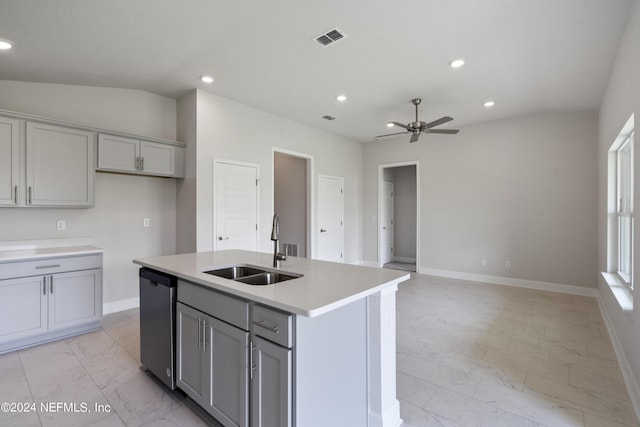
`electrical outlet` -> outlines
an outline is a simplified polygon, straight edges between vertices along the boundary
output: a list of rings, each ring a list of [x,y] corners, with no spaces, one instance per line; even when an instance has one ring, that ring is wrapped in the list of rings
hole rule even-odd
[[[150,227],[150,219],[148,218],[144,218],[143,221],[143,226],[146,227]]]
[[[56,225],[57,230],[60,231],[64,231],[66,228],[66,224],[65,220],[57,220]]]
[[[482,259],[481,261],[481,265],[484,266],[488,265],[487,264],[487,263],[486,259]]]
[[[511,267],[511,262],[512,261],[509,260],[505,261],[505,267],[506,269],[510,269]]]

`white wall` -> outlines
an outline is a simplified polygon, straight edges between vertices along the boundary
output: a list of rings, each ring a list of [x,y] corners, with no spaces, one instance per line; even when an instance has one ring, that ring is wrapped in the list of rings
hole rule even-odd
[[[362,148],[360,143],[300,124],[278,116],[199,90],[196,93],[196,110],[197,144],[191,155],[195,155],[197,164],[195,200],[196,210],[196,247],[198,251],[212,250],[213,243],[213,159],[217,158],[257,163],[260,167],[260,188],[259,251],[270,252],[272,248],[269,238],[273,209],[273,167],[272,152],[274,147],[312,156],[314,168],[313,195],[317,194],[317,175],[322,174],[345,177],[345,262],[359,262],[361,258],[361,237]],[[183,98],[178,101],[180,115],[192,106],[188,99]],[[281,229],[286,228],[287,224],[281,223]],[[178,221],[182,223],[183,219],[179,214]],[[185,97],[194,97],[191,93]]]
[[[153,256],[175,252],[175,214],[176,180],[171,179],[97,173],[95,188],[95,207],[88,209],[0,208],[0,241],[84,237],[90,238],[93,244],[104,249],[104,303],[113,303],[138,297],[137,267],[131,262],[132,258]],[[176,140],[176,100],[140,91],[66,85],[0,81],[0,109],[22,112],[116,131]],[[66,219],[66,230],[60,232],[56,230],[56,219]],[[143,218],[150,218],[150,228],[142,228]]]
[[[377,262],[377,172],[379,164],[419,161],[420,214],[420,257],[417,268],[512,278],[594,288],[596,256],[597,116],[595,112],[550,112],[507,119],[464,127],[458,136],[428,135],[418,143],[410,144],[402,138],[364,146],[364,222],[363,235],[364,258],[367,263]],[[511,269],[504,267],[507,260],[511,261]],[[487,260],[487,266],[480,265],[482,258]]]
[[[631,114],[635,112],[635,122],[637,127],[640,108],[640,1],[636,0],[629,16],[627,25],[601,106],[599,118],[598,181],[598,271],[607,271],[607,151]],[[635,220],[636,228],[634,235],[634,262],[633,269],[635,278],[634,303],[633,313],[623,313],[602,277],[598,274],[598,287],[602,305],[613,329],[614,343],[618,343],[624,355],[621,365],[624,373],[628,368],[631,372],[625,379],[631,379],[630,390],[637,412],[640,408],[640,390],[637,385],[640,381],[640,294],[637,275],[640,270],[640,258],[638,248],[640,248],[640,234]],[[635,169],[636,167],[634,195],[636,202],[640,200],[640,173],[637,173],[640,162],[640,150],[638,150],[638,138],[636,132]]]

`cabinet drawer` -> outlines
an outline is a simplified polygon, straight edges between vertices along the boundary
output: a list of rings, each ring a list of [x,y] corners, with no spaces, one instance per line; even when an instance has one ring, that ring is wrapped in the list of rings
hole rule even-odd
[[[217,318],[247,331],[249,330],[249,303],[245,301],[220,293],[214,290],[187,282],[182,280],[178,280],[178,301],[190,306],[211,316]]]
[[[253,334],[260,336],[285,347],[289,348],[293,348],[293,315],[289,313],[284,312],[260,305],[254,304],[252,311],[252,315],[251,330]]]
[[[4,263],[0,263],[0,280],[13,278],[52,274],[63,272],[94,269],[102,268],[102,254],[80,256],[51,258],[44,258],[36,260],[21,261]]]

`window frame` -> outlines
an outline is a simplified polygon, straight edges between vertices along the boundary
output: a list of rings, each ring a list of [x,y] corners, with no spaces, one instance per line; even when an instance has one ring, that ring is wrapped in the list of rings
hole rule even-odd
[[[633,289],[633,238],[634,232],[633,209],[634,202],[633,198],[634,156],[634,131],[632,130],[629,134],[623,137],[619,145],[615,150],[616,160],[615,164],[616,184],[615,192],[616,208],[615,212],[616,218],[616,238],[617,242],[616,265],[616,274],[623,283],[631,289]]]

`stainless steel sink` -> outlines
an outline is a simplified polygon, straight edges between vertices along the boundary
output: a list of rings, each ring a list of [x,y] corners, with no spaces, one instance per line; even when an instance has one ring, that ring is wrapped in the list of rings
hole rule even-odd
[[[273,284],[289,280],[294,279],[300,276],[275,272],[263,272],[265,273],[258,274],[237,279],[237,281],[248,284],[253,285],[266,285]]]
[[[301,277],[304,275],[288,272],[272,271],[253,266],[245,265],[237,265],[213,270],[204,271],[204,273],[232,280],[251,285],[270,285]]]
[[[242,277],[254,275],[264,273],[264,270],[242,265],[237,266],[233,266],[204,272],[205,273],[228,279],[234,280],[238,279]]]

